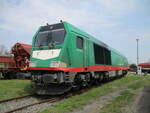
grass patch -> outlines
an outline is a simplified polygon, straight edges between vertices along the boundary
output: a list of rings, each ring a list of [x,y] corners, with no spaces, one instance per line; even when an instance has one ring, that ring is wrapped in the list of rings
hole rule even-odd
[[[31,82],[28,80],[0,80],[0,100],[11,98],[19,96],[22,96],[27,95],[32,93]]]
[[[119,108],[121,108],[130,103],[133,99],[134,94],[129,91],[130,90],[126,90],[122,92],[121,92],[120,96],[116,97],[112,102],[112,103],[106,105],[102,108],[102,112],[100,113],[123,113],[123,111]]]
[[[147,77],[144,77],[144,79],[140,81],[139,80],[136,84],[132,84],[127,87],[133,90],[139,89],[140,88],[146,85],[150,84],[150,77],[149,76],[145,76]]]
[[[43,111],[40,112],[43,113],[64,113],[71,112],[75,109],[78,108],[82,108],[82,107],[90,102],[90,100],[94,99],[99,98],[99,97],[111,92],[112,90],[113,92],[113,87],[117,87],[119,88],[125,85],[126,84],[136,80],[138,80],[144,77],[142,76],[128,76],[123,78],[122,78],[105,84],[97,88],[95,88],[85,93],[80,95],[74,96],[61,102],[57,104],[53,105],[47,109]]]
[[[102,108],[102,112],[100,113],[122,113],[125,111],[121,111],[123,110],[121,109],[127,105],[130,105],[134,99],[134,98],[138,93],[136,92],[138,92],[140,88],[144,87],[144,86],[149,84],[150,86],[150,77],[148,76],[146,77],[142,76],[138,76],[140,80],[139,81],[128,86],[128,88],[131,90],[125,90],[122,92],[121,92],[120,96],[119,96],[114,99],[113,99],[111,103],[106,105]],[[136,93],[131,93],[131,91],[134,92]]]
[[[100,88],[95,88],[95,89],[90,91],[87,93],[85,93],[81,95],[77,95],[63,101],[57,104],[53,105],[48,109],[43,111],[43,113],[61,113],[70,112],[77,108],[79,108],[89,102],[89,100],[94,99],[97,97],[98,97],[107,93],[113,90],[109,87],[107,86],[103,87],[105,88],[98,89]]]

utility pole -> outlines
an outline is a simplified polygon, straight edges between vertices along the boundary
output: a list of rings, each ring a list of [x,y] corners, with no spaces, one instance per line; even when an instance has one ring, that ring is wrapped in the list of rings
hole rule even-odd
[[[139,58],[139,46],[138,48],[139,44],[138,46],[139,39],[136,39],[137,43],[137,73],[138,75],[138,70]]]

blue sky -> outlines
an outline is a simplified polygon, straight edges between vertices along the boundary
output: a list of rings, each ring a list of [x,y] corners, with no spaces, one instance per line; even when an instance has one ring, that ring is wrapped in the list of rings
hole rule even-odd
[[[51,24],[59,22],[59,20],[67,21],[85,31],[119,51],[125,55],[128,59],[130,63],[136,63],[136,38],[140,38],[139,45],[139,53],[140,57],[139,62],[145,62],[150,61],[150,4],[150,0],[0,0],[0,45],[5,45],[8,49],[17,42],[28,43],[26,44],[31,44],[32,38],[38,27],[47,23]]]

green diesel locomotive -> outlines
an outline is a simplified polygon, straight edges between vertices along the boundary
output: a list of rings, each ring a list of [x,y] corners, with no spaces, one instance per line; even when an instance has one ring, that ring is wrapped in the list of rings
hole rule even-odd
[[[83,31],[66,22],[62,22],[60,23],[51,25],[41,26],[36,33],[33,38],[32,45],[32,49],[29,68],[32,73],[32,79],[36,94],[43,95],[50,95],[61,94],[68,91],[72,89],[78,89],[82,87],[86,87],[94,83],[101,83],[102,80],[106,80],[112,77],[118,77],[127,74],[128,68],[128,63],[127,58],[117,51],[106,44],[100,41]]]

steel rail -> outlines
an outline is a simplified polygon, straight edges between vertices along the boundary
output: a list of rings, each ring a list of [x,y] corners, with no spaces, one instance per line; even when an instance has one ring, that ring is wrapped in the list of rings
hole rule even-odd
[[[51,102],[52,103],[60,100],[62,98],[57,98],[53,97],[55,98],[46,99],[39,102],[37,102],[24,106],[18,108],[5,112],[6,113],[12,113],[16,111],[19,111],[32,106],[44,103],[45,103],[49,102],[47,103]]]
[[[6,102],[10,101],[17,100],[30,97],[34,95],[27,95],[25,96],[21,96],[13,98],[2,100],[0,100],[0,104]]]
[[[37,102],[23,106],[9,111],[5,112],[6,113],[11,113],[22,110],[29,107],[33,107],[32,106],[44,103],[52,103],[63,99],[71,97],[77,95],[81,94],[89,90],[90,89],[83,89],[81,90],[76,92],[70,93],[69,93],[66,95],[62,95],[57,97],[53,97],[48,99],[43,100],[39,102]]]

